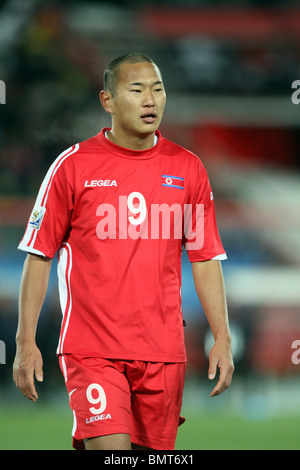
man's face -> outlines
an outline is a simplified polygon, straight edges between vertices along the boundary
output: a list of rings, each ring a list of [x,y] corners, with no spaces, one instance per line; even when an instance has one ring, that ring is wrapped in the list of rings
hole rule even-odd
[[[141,135],[148,135],[154,133],[158,128],[162,119],[166,100],[166,96],[159,69],[151,63],[145,62],[135,64],[123,63],[119,69],[116,91],[110,100],[113,128],[127,134]]]

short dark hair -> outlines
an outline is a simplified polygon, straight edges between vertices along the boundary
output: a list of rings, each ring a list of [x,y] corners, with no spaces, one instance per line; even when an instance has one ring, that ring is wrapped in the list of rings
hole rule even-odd
[[[104,90],[109,91],[113,95],[115,92],[117,87],[118,75],[119,68],[122,63],[129,63],[133,64],[146,62],[151,63],[155,65],[152,59],[145,55],[141,53],[137,52],[125,54],[114,59],[106,68],[104,72],[103,81]]]

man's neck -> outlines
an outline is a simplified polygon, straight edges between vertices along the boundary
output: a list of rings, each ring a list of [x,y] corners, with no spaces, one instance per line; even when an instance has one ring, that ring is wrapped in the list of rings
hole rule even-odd
[[[151,149],[156,143],[157,139],[154,132],[145,136],[131,135],[130,136],[124,135],[116,135],[112,129],[106,133],[106,137],[112,142],[117,145],[129,149],[139,151]]]

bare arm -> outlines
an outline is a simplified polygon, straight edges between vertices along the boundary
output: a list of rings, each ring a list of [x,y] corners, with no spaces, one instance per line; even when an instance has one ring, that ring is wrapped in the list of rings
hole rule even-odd
[[[211,393],[211,396],[218,395],[228,388],[231,382],[234,369],[231,347],[231,337],[229,328],[226,298],[221,262],[215,260],[202,262],[193,262],[192,267],[193,275],[196,291],[212,331],[215,341],[214,345],[210,352],[209,359],[209,368],[208,375],[210,380],[214,379],[218,368],[220,369],[219,381]]]
[[[43,381],[43,363],[41,354],[36,345],[35,337],[38,320],[40,313],[47,291],[52,261],[52,259],[34,255],[28,254],[24,263],[20,289],[19,302],[19,318],[16,339],[17,349],[13,367],[13,377],[16,385],[25,396],[35,402],[38,398],[34,383],[34,374],[38,381]]]

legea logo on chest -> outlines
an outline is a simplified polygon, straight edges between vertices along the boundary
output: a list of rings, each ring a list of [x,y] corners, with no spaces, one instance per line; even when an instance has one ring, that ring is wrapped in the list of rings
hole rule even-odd
[[[117,187],[117,183],[116,180],[112,180],[108,179],[104,180],[101,179],[97,180],[86,180],[84,186],[84,187],[88,188],[92,188],[106,186],[113,186]]]

